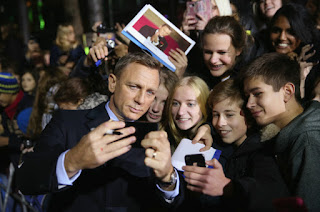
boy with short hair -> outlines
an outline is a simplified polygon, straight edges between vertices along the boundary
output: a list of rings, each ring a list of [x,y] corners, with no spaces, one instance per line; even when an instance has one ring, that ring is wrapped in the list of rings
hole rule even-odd
[[[288,56],[276,53],[270,53],[262,56],[251,63],[246,69],[241,72],[241,79],[243,83],[244,92],[248,99],[247,106],[257,123],[262,126],[273,124],[279,128],[280,132],[268,142],[277,158],[277,161],[283,176],[288,186],[292,196],[297,196],[302,197],[309,211],[320,211],[320,205],[319,197],[320,193],[320,168],[318,162],[320,158],[320,104],[317,102],[312,102],[304,109],[300,102],[300,94],[299,89],[300,77],[300,71],[299,66],[295,61],[291,60]]]
[[[208,101],[208,105],[212,112],[212,124],[218,136],[214,138],[215,143],[220,140],[225,144],[233,145],[234,149],[233,154],[227,159],[224,172],[221,164],[216,160],[207,161],[207,164],[213,166],[212,169],[190,166],[184,167],[187,185],[190,190],[203,193],[212,196],[223,196],[221,207],[222,211],[273,211],[272,199],[283,197],[288,195],[287,188],[282,178],[272,153],[264,149],[258,133],[249,132],[247,127],[251,124],[247,115],[245,115],[244,102],[241,93],[233,80],[229,79],[215,86],[209,96]]]

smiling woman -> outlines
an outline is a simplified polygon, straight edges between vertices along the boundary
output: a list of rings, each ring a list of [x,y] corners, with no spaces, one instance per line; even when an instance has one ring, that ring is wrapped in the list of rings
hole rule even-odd
[[[202,34],[202,46],[203,56],[204,62],[207,68],[205,76],[200,77],[205,80],[210,88],[213,88],[217,83],[226,79],[230,77],[236,73],[236,64],[241,60],[241,54],[245,48],[247,39],[245,31],[241,24],[234,18],[230,16],[217,16],[210,20],[206,26]]]
[[[299,54],[303,45],[315,43],[316,35],[316,31],[315,24],[305,7],[297,4],[288,4],[280,8],[271,20],[270,25],[270,38],[271,44],[275,51],[279,53],[285,53],[285,54],[293,52]]]
[[[168,115],[168,119],[167,124],[165,128],[169,135],[169,137],[172,136],[173,146],[174,148],[178,145],[182,138],[187,138],[192,139],[195,135],[196,131],[200,125],[204,123],[207,119],[207,115],[206,102],[209,94],[209,90],[207,85],[201,78],[194,76],[191,76],[180,79],[175,85],[173,91],[169,95],[167,102],[166,109],[166,114]]]
[[[278,10],[271,20],[269,30],[269,45],[270,51],[275,51],[282,54],[286,54],[300,63],[301,69],[301,86],[300,84],[301,96],[306,100],[310,100],[315,78],[319,75],[317,70],[320,50],[319,45],[319,32],[316,28],[316,24],[308,12],[306,8],[301,5],[292,3],[285,5]]]

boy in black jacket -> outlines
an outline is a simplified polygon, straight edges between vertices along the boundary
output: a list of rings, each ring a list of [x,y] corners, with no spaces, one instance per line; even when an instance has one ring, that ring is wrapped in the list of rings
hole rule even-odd
[[[211,109],[213,114],[212,124],[216,132],[224,143],[233,145],[235,150],[226,163],[224,172],[221,164],[215,159],[206,162],[213,169],[193,166],[187,166],[183,167],[186,182],[188,183],[187,188],[193,191],[198,192],[212,196],[222,196],[221,211],[273,211],[272,199],[283,197],[288,195],[288,190],[281,176],[277,165],[274,158],[261,144],[259,135],[254,133],[250,134],[248,131],[248,119],[246,119],[243,108],[244,102],[240,93],[233,80],[230,79],[218,84],[212,91],[208,99],[208,104]],[[215,206],[216,210],[219,207]]]

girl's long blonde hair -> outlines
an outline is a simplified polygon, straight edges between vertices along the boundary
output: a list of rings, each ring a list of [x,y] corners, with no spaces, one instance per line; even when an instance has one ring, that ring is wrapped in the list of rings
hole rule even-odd
[[[186,138],[192,139],[194,137],[199,126],[204,123],[207,119],[208,115],[208,113],[206,105],[207,99],[209,95],[209,89],[205,81],[200,78],[196,76],[189,76],[181,79],[176,83],[174,87],[173,92],[170,93],[168,97],[168,104],[166,104],[166,109],[165,107],[166,114],[168,118],[167,125],[167,127],[172,134],[174,138],[175,142],[175,146],[178,145],[181,140],[181,139]],[[200,107],[201,113],[202,113],[202,117],[200,121],[193,127],[190,129],[185,131],[181,130],[177,127],[175,123],[171,112],[172,110],[173,97],[178,87],[182,87],[180,86],[188,86],[193,89],[197,97],[197,101]]]

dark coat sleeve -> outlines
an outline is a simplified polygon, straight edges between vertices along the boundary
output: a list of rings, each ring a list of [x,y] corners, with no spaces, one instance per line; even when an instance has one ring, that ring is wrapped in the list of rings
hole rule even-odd
[[[53,191],[57,191],[58,187],[57,179],[56,174],[56,166],[59,155],[67,149],[66,136],[63,129],[64,127],[63,125],[59,124],[62,119],[63,114],[57,113],[52,119],[50,123],[46,127],[38,140],[33,152],[26,154],[23,159],[23,164],[17,170],[17,183],[20,190],[25,194],[38,194],[45,193]]]

